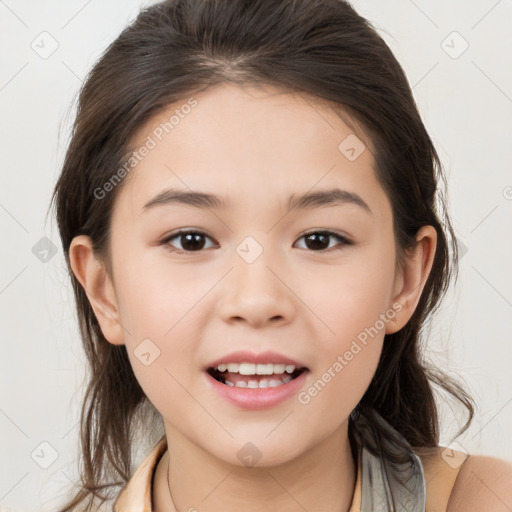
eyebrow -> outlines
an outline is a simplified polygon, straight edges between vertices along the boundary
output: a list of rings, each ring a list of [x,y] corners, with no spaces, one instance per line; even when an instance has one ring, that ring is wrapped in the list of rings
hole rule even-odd
[[[351,204],[359,206],[368,213],[372,214],[370,207],[358,194],[337,188],[328,190],[311,192],[300,195],[292,194],[288,200],[288,208],[290,211],[300,209],[309,209],[347,204]],[[165,189],[154,197],[143,206],[143,211],[147,211],[155,207],[169,205],[173,204],[194,206],[198,208],[215,209],[224,209],[228,207],[230,203],[223,198],[212,194],[196,191],[190,191],[179,189]]]

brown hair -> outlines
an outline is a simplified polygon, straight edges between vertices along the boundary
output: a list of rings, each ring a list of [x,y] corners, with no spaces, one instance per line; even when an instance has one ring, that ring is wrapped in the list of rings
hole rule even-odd
[[[69,246],[75,235],[89,235],[97,255],[103,259],[110,275],[109,240],[111,211],[124,181],[100,200],[94,195],[124,163],[134,136],[146,120],[166,107],[213,85],[229,82],[241,85],[272,85],[288,91],[307,94],[338,107],[339,114],[363,129],[361,136],[371,147],[377,164],[377,175],[392,204],[398,264],[402,263],[407,250],[415,245],[415,234],[424,225],[433,225],[437,232],[437,248],[431,271],[414,314],[401,330],[385,337],[382,355],[372,382],[351,417],[350,432],[353,437],[354,419],[363,414],[377,436],[387,436],[373,416],[375,410],[417,449],[437,446],[439,439],[439,422],[432,384],[447,391],[467,408],[469,417],[461,432],[467,429],[473,416],[472,400],[456,382],[424,362],[419,333],[457,274],[457,245],[439,185],[444,179],[440,160],[421,119],[403,69],[374,27],[343,0],[167,0],[144,9],[106,50],[87,77],[80,92],[77,113],[63,167],[52,197],[56,205],[56,216],[75,296],[80,330],[90,367],[90,378],[83,403],[81,429],[82,461],[82,487],[62,511],[70,511],[90,497],[87,511],[91,509],[94,495],[106,500],[108,490],[128,479],[132,471],[131,453],[137,413],[145,417],[150,406],[133,373],[124,346],[114,346],[105,339],[85,293],[69,266]],[[393,457],[378,442],[367,439],[367,446],[378,455]]]

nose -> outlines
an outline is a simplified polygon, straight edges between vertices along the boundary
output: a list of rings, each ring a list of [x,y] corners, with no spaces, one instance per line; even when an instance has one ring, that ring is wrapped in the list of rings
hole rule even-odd
[[[222,319],[229,323],[246,323],[251,326],[260,328],[269,325],[283,325],[292,321],[296,309],[292,284],[289,277],[280,269],[282,268],[271,255],[264,251],[253,263],[249,263],[237,256],[234,260],[233,268],[224,281],[219,301],[219,309]]]

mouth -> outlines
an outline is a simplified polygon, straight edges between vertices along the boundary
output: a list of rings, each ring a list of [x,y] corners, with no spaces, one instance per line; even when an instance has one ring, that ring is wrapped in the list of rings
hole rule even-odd
[[[308,370],[306,367],[300,367],[289,364],[277,364],[269,363],[259,364],[243,362],[241,363],[229,363],[207,368],[207,372],[212,378],[225,385],[230,387],[249,388],[254,389],[278,387],[286,384],[295,379]]]

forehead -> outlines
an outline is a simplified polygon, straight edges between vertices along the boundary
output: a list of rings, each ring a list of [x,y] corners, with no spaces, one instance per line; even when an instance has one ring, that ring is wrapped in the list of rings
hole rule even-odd
[[[333,111],[334,104],[319,98],[271,87],[242,87],[223,83],[169,106],[149,119],[137,132],[130,145],[131,150],[145,154],[130,171],[121,196],[129,195],[131,207],[141,213],[144,204],[165,188],[175,186],[230,196],[239,196],[242,191],[247,198],[264,200],[272,193],[288,197],[291,192],[302,193],[318,184],[319,188],[338,187],[340,176],[348,189],[365,187],[370,192],[378,187],[375,176],[375,163],[371,147],[359,128],[355,134],[353,120],[345,116],[350,126]],[[353,146],[357,152],[355,160],[346,154],[347,146]],[[145,146],[150,150],[141,151]]]

